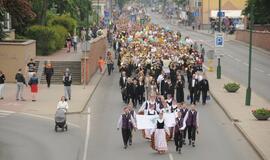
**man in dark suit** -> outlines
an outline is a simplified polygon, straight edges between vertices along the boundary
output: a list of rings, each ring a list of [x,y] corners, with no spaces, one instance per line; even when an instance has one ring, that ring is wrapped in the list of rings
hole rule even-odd
[[[126,73],[124,72],[122,72],[119,82],[120,87],[121,89],[122,99],[126,104],[127,99],[126,90],[127,80]]]
[[[197,100],[196,96],[197,90],[200,88],[198,88],[199,86],[198,81],[195,77],[195,74],[193,74],[192,78],[189,83],[190,98],[190,104],[196,104],[196,98]]]
[[[202,81],[201,79],[200,84],[200,88],[202,92],[202,104],[205,105],[206,103],[207,93],[209,90],[209,83],[204,74]]]

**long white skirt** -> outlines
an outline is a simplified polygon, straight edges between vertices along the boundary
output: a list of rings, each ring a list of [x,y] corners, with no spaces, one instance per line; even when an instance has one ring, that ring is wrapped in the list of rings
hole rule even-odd
[[[151,135],[152,129],[145,129],[145,138],[147,139],[151,139]]]
[[[156,129],[155,132],[154,137],[155,145],[155,149],[158,151],[167,151],[168,149],[166,137],[166,134],[165,129]]]

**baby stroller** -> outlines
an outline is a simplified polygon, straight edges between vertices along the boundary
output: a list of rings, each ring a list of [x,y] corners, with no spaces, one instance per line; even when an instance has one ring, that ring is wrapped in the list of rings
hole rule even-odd
[[[62,131],[66,130],[67,132],[68,127],[66,123],[66,110],[64,109],[57,109],[56,113],[55,114],[55,132],[57,132],[59,127],[60,128],[62,129]]]

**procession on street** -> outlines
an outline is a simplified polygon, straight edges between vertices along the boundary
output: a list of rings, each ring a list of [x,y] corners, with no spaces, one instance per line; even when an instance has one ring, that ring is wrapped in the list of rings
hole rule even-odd
[[[113,26],[113,44],[118,67],[120,74],[119,84],[123,102],[125,103],[124,112],[119,118],[117,128],[122,128],[122,135],[124,143],[124,148],[127,149],[128,145],[132,145],[132,138],[133,130],[141,130],[143,138],[148,140],[152,148],[161,154],[168,151],[168,145],[169,141],[174,140],[177,152],[181,154],[181,149],[183,145],[190,145],[195,148],[196,133],[198,135],[199,119],[199,114],[196,108],[196,104],[206,105],[206,102],[209,97],[208,92],[209,88],[209,84],[203,71],[204,53],[203,46],[198,44],[188,37],[182,37],[181,33],[172,31],[166,28],[163,28],[150,22],[145,12],[137,7],[134,7],[124,10]],[[131,21],[130,14],[135,12],[138,13],[138,19],[143,18],[146,22],[136,21]]]

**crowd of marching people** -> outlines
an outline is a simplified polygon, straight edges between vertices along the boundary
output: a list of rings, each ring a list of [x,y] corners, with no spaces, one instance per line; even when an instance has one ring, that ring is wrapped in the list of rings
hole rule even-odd
[[[204,53],[203,45],[199,45],[188,37],[183,37],[180,32],[175,32],[149,22],[145,24],[129,22],[129,11],[125,9],[113,27],[113,38],[112,42],[114,47],[115,55],[118,60],[117,64],[121,75],[119,82],[123,102],[128,105],[124,109],[124,114],[121,115],[118,122],[118,129],[122,127],[122,133],[124,144],[124,148],[132,144],[132,130],[137,128],[136,119],[136,115],[159,115],[155,122],[156,124],[154,129],[143,129],[143,137],[151,141],[151,147],[161,153],[168,151],[167,141],[174,139],[177,152],[181,153],[182,145],[186,145],[186,137],[187,135],[189,145],[195,146],[195,141],[198,130],[199,122],[198,112],[195,105],[201,102],[204,106],[208,97],[207,93],[209,89],[208,81],[203,71]],[[166,126],[164,115],[168,113],[175,113],[175,125],[170,127]],[[133,110],[138,107],[137,113]],[[188,103],[184,100],[187,96]]]

